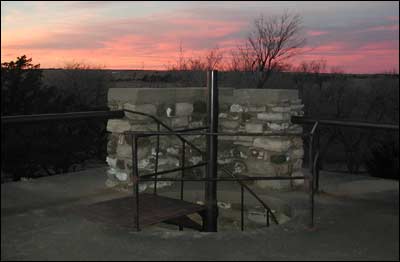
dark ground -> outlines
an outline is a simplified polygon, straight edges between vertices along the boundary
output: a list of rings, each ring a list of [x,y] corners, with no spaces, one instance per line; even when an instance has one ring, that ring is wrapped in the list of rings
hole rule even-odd
[[[201,233],[189,231],[167,231],[145,230],[139,233],[119,229],[113,226],[88,221],[73,210],[77,207],[82,207],[90,203],[122,196],[127,194],[103,187],[106,175],[101,168],[67,175],[56,176],[5,184],[1,184],[1,260],[8,260],[399,260],[399,185],[397,181],[392,181],[331,173],[322,173],[321,187],[324,192],[316,196],[316,228],[310,231],[307,226],[307,196],[303,191],[272,193],[275,197],[279,197],[291,205],[295,215],[289,222],[283,225],[252,231],[239,232]]]

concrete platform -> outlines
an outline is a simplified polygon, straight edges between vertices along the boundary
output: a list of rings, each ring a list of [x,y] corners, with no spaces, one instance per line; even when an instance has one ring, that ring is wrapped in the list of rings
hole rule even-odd
[[[190,231],[159,231],[145,230],[139,233],[105,224],[89,221],[71,210],[101,201],[127,196],[129,194],[104,187],[105,170],[100,168],[82,172],[11,183],[1,184],[1,259],[9,261],[16,260],[187,260],[399,260],[399,182],[352,175],[322,172],[320,181],[322,192],[316,196],[316,226],[313,230],[307,229],[307,205],[308,197],[303,191],[289,192],[266,192],[289,202],[294,210],[294,217],[283,225],[252,231],[238,232],[201,233]]]

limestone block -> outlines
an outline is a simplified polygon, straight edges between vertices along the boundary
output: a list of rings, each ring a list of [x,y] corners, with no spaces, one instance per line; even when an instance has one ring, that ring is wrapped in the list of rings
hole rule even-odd
[[[293,105],[293,103],[290,107],[291,111],[299,111],[303,109],[304,105],[305,104],[297,104]]]
[[[218,136],[218,140],[221,141],[233,141],[237,140],[237,136]]]
[[[219,122],[219,124],[222,128],[229,129],[237,129],[239,127],[240,123],[239,121],[223,119],[222,118]]]
[[[116,171],[115,176],[119,181],[127,181],[128,179],[128,174],[126,172],[120,171]]]
[[[117,150],[117,154],[118,158],[126,158],[130,159],[132,156],[132,150],[130,145],[128,144],[121,144],[123,145],[118,145]],[[151,147],[149,146],[139,146],[137,151],[138,153],[138,159],[142,159],[149,155],[151,152]]]
[[[157,124],[156,124],[153,122],[145,124],[131,124],[131,131],[157,131]]]
[[[123,169],[121,170],[125,169],[125,161],[122,159],[117,159],[116,163],[116,167],[119,169]]]
[[[202,157],[200,156],[193,156],[188,160],[191,164],[195,165],[198,164],[202,162]]]
[[[190,116],[193,112],[194,109],[193,104],[189,103],[176,103],[175,106],[175,114],[177,117],[184,116]]]
[[[300,159],[296,159],[293,161],[292,168],[294,170],[301,170],[302,168],[303,161],[300,157]]]
[[[107,164],[112,168],[116,168],[117,159],[116,158],[112,158],[107,156],[106,159]]]
[[[288,128],[287,132],[293,134],[301,134],[303,133],[303,129],[302,126],[298,125],[292,125]]]
[[[249,141],[234,141],[233,144],[235,145],[248,146],[252,146],[253,143],[251,141],[247,142]]]
[[[232,106],[231,104],[230,111],[230,112],[234,113],[247,112],[247,108],[239,104],[233,104]]]
[[[245,160],[244,160],[246,164],[247,168],[247,172],[248,171],[250,176],[274,176],[275,174],[275,170],[273,164],[267,161],[257,159],[249,158]]]
[[[189,127],[192,128],[202,127],[205,126],[203,121],[193,121],[189,123]]]
[[[223,119],[227,119],[228,118],[228,114],[226,113],[219,113],[219,116],[218,117]]]
[[[131,149],[132,150],[130,145],[126,144],[121,144],[123,145],[118,145],[117,149],[117,153],[118,157],[125,158],[131,158],[132,153]]]
[[[263,124],[259,123],[247,123],[246,122],[245,127],[246,132],[251,133],[262,133],[263,131]]]
[[[303,186],[305,181],[303,180],[305,179],[296,179],[292,180],[294,185],[297,186]],[[292,177],[303,176],[304,176],[303,172],[301,171],[295,171],[297,172],[293,172],[291,175]]]
[[[270,156],[270,161],[275,164],[281,164],[286,163],[289,159],[289,157],[285,154],[275,154]]]
[[[302,147],[303,145],[303,139],[300,137],[295,137],[292,139],[292,143],[294,147]]]
[[[278,113],[272,112],[274,113],[258,113],[257,115],[257,119],[267,121],[289,121],[290,119],[290,114],[288,113]]]
[[[249,149],[248,147],[248,152],[249,156],[253,159],[265,160],[269,161],[269,157],[268,159],[269,154],[268,152],[258,148],[254,148],[250,147]]]
[[[280,106],[275,106],[277,107],[273,107],[271,108],[272,112],[283,113],[287,113],[291,111],[291,107],[290,106],[286,107]]]
[[[170,156],[166,156],[164,157],[160,157],[158,161],[159,168],[160,167],[164,166],[173,167],[178,167],[180,165],[179,160],[177,157]],[[161,169],[158,170],[161,171]]]
[[[105,183],[105,185],[107,188],[111,188],[117,186],[119,184],[118,181],[114,179],[110,179],[108,178]]]
[[[274,131],[281,131],[289,128],[290,124],[288,122],[277,124],[279,123],[275,123],[269,122],[267,124],[268,128]]]
[[[249,106],[248,108],[248,112],[265,112],[266,110],[266,106]]]
[[[181,117],[172,117],[171,120],[171,126],[172,128],[185,127],[189,125],[189,120],[187,116],[183,116]]]
[[[131,126],[128,120],[116,119],[109,119],[107,125],[107,131],[115,133],[122,133],[130,130]]]
[[[254,139],[253,144],[254,147],[257,147],[272,151],[279,152],[287,151],[290,147],[291,143],[289,139],[285,137],[279,137],[273,136],[275,137],[258,137]]]
[[[253,142],[254,138],[255,137],[249,136],[237,136],[237,140],[240,141]]]
[[[291,159],[296,159],[303,158],[304,156],[304,152],[303,148],[298,148],[300,149],[292,149],[289,153]]]
[[[118,143],[118,136],[114,134],[111,134],[109,137],[109,139],[107,145],[107,153],[108,155],[112,155],[116,154],[116,150]]]
[[[157,111],[157,109],[155,105],[151,104],[147,104],[135,105],[130,103],[126,103],[123,105],[123,109],[135,111],[145,113],[151,115],[156,115]],[[130,119],[135,120],[147,120],[150,118],[145,116],[127,112],[125,112],[125,116]]]
[[[302,100],[300,99],[291,99],[290,102],[292,104],[301,104],[302,102]]]

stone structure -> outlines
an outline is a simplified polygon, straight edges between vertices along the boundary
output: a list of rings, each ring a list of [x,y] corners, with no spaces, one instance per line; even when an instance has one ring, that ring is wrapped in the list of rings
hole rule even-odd
[[[302,128],[290,122],[290,116],[295,115],[301,115],[303,106],[298,98],[298,90],[272,89],[242,89],[220,88],[219,97],[220,104],[219,125],[219,132],[240,132],[278,134],[283,132],[291,134],[287,136],[256,137],[236,136],[219,136],[219,144],[218,163],[223,164],[231,164],[237,173],[248,176],[300,176],[301,172],[303,153]],[[115,88],[109,90],[108,99],[108,104],[111,110],[129,109],[146,113],[157,116],[163,122],[174,129],[178,129],[205,126],[207,119],[207,88]],[[112,186],[123,183],[129,185],[132,164],[131,157],[131,137],[124,135],[124,131],[157,131],[157,126],[153,120],[147,117],[133,114],[127,112],[124,119],[113,119],[108,121],[107,130],[110,132],[107,161],[109,165],[107,185]],[[182,142],[174,136],[161,136],[158,166],[159,171],[175,168],[181,165],[180,161]],[[144,174],[154,172],[156,137],[148,137],[139,139],[138,162],[140,174]],[[290,180],[280,180],[278,181],[256,181],[256,185],[263,188],[287,189],[305,182],[300,180],[291,184]],[[186,156],[185,165],[197,164],[203,160],[195,150],[191,150],[190,146],[186,146]],[[204,136],[187,136],[186,138],[205,151],[206,140]],[[186,171],[185,176],[199,176],[203,174],[204,167]],[[159,182],[158,186],[164,186],[170,184],[165,182]],[[142,190],[152,184],[142,184]],[[179,172],[165,176],[178,176]]]

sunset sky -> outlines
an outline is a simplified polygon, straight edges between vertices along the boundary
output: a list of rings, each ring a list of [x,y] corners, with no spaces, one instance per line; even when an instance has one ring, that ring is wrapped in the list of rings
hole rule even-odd
[[[1,1],[1,62],[9,61],[24,54],[33,58],[33,63],[40,63],[42,68],[63,67],[66,62],[76,61],[103,66],[110,69],[166,69],[166,64],[175,62],[179,53],[179,45],[181,41],[185,56],[199,56],[217,46],[225,53],[225,58],[229,59],[229,50],[246,40],[255,18],[262,14],[266,16],[282,14],[284,10],[301,15],[303,19],[304,33],[307,39],[306,52],[293,60],[294,64],[303,61],[323,58],[327,60],[328,66],[339,66],[349,73],[379,73],[393,69],[399,70],[399,2],[297,2],[293,1],[269,2],[160,2],[93,1],[49,2]]]

